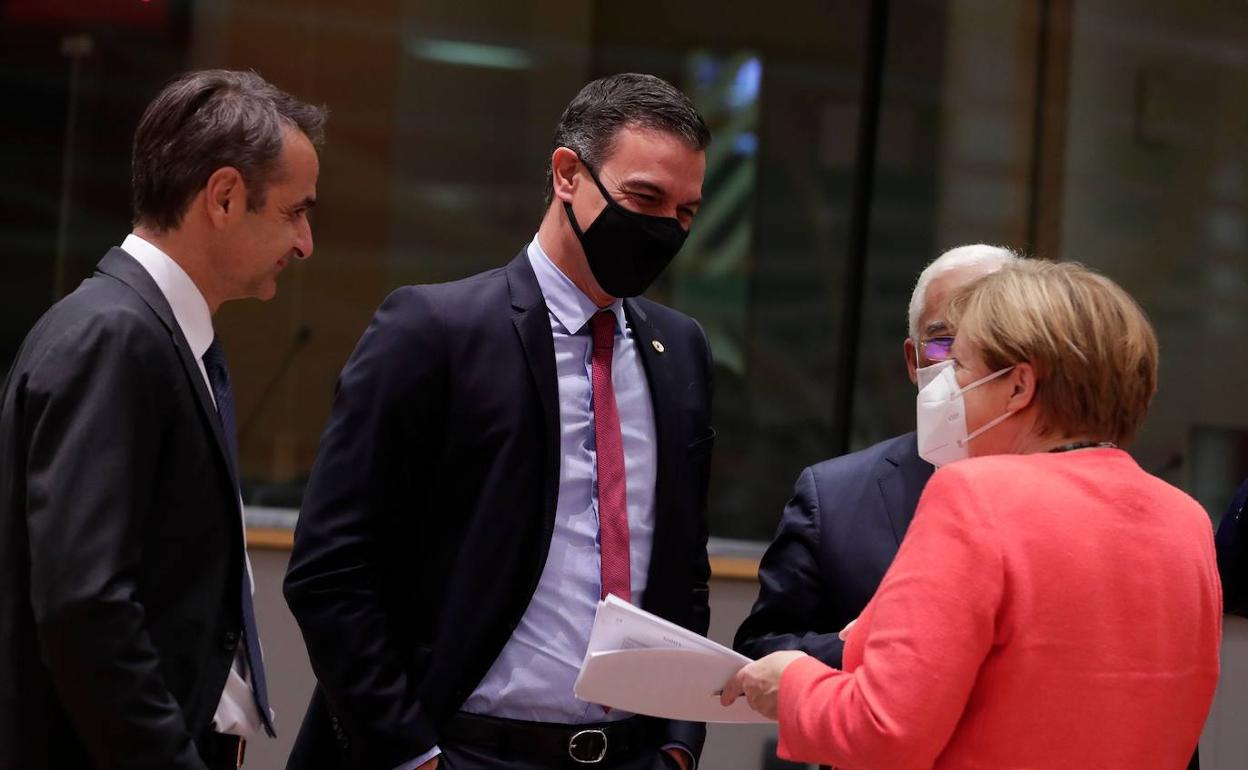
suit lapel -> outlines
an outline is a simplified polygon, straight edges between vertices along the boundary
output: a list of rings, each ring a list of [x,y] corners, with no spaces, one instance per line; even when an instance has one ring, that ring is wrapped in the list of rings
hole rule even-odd
[[[159,288],[144,268],[126,252],[118,247],[109,251],[97,267],[99,271],[124,283],[137,293],[161,320],[170,334],[199,406],[200,416],[214,439],[223,471],[236,492],[239,488],[239,481],[235,473],[219,417],[202,374],[168,302]]]
[[[886,457],[878,482],[887,515],[896,540],[900,544],[912,518],[923,488],[933,472],[933,467],[917,455],[917,441],[913,433],[900,439],[898,447]]]
[[[634,340],[646,375],[654,412],[656,447],[656,469],[653,542],[647,585],[656,585],[658,572],[667,560],[663,557],[673,534],[672,503],[671,498],[674,488],[677,461],[682,456],[675,442],[680,435],[676,421],[678,414],[669,397],[673,392],[668,359],[655,344],[666,345],[663,332],[654,325],[642,306],[633,299],[624,301],[625,314],[633,331]]]
[[[560,432],[558,390],[554,346],[549,313],[536,278],[528,261],[527,251],[522,251],[506,268],[513,311],[513,321],[540,401],[545,435],[544,447],[546,472],[543,486],[546,535],[547,543],[552,535],[558,496],[558,485],[561,465],[559,451]]]

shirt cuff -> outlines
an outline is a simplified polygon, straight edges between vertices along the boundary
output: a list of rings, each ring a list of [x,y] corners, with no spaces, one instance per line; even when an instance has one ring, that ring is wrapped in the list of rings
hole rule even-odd
[[[660,748],[663,750],[675,749],[685,753],[689,761],[689,770],[696,770],[697,766],[697,760],[690,749],[683,744],[674,742],[665,745]]]
[[[435,757],[441,754],[440,747],[434,746],[433,748],[413,760],[395,767],[393,770],[414,770]]]

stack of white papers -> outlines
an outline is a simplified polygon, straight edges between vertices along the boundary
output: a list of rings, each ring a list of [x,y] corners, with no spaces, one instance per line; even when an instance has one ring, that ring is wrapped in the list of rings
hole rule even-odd
[[[635,713],[664,718],[701,722],[754,723],[771,721],[750,709],[743,697],[727,708],[720,705],[719,694],[725,682],[750,659],[708,639],[647,612],[611,595],[599,604],[585,659],[574,688],[576,696],[585,701]]]

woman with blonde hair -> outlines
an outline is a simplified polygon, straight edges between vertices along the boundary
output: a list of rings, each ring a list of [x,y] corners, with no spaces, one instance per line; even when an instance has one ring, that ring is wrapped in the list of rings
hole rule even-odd
[[[919,452],[940,468],[929,481],[901,549],[873,599],[846,635],[843,672],[796,651],[775,653],[743,668],[725,687],[725,703],[744,693],[753,707],[780,720],[780,756],[850,770],[952,768],[1073,768],[1173,770],[1187,766],[1209,708],[1218,675],[1221,603],[1210,520],[1187,494],[1142,470],[1123,449],[1136,434],[1157,386],[1157,342],[1139,306],[1115,283],[1077,264],[1028,261],[976,280],[955,296],[950,313],[956,335],[950,363],[919,395]]]

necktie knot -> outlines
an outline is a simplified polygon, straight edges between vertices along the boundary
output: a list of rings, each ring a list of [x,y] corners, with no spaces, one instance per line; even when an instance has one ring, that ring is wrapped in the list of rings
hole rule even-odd
[[[202,356],[205,368],[212,369],[226,369],[224,352],[219,338],[215,337]]]
[[[208,371],[208,380],[215,392],[217,388],[230,387],[230,370],[226,366],[226,349],[221,347],[221,337],[215,337],[202,356],[203,366]]]
[[[590,322],[594,348],[598,350],[613,350],[616,321],[615,314],[608,310],[602,310],[591,317]]]
[[[237,452],[234,417],[234,409],[230,379],[222,346],[216,337],[201,357],[218,414],[232,465],[237,466]]]

